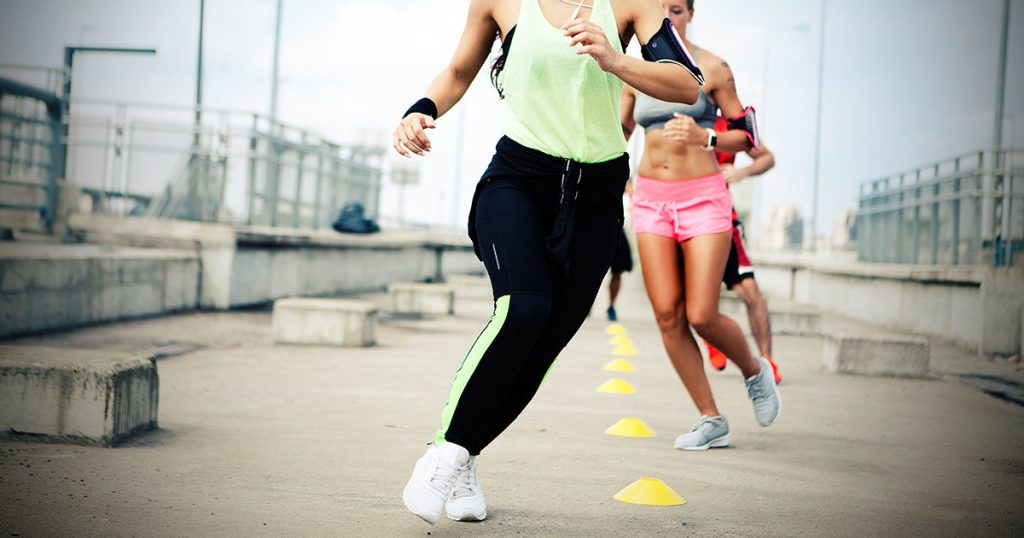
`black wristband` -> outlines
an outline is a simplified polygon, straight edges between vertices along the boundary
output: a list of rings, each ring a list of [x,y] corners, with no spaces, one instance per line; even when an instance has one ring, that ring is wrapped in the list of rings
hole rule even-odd
[[[431,99],[424,97],[419,100],[408,109],[403,116],[404,118],[413,113],[419,113],[427,115],[436,120],[437,116],[437,106]]]

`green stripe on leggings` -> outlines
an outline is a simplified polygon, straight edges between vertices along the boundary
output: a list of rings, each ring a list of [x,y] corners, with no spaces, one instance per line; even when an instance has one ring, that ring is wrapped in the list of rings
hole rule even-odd
[[[489,348],[505,323],[509,308],[510,296],[506,295],[495,300],[495,309],[490,321],[471,348],[464,359],[457,373],[447,402],[442,413],[442,424],[436,435],[435,442],[439,443],[445,441],[445,434],[450,425],[456,407],[468,381],[471,377],[484,354]]]

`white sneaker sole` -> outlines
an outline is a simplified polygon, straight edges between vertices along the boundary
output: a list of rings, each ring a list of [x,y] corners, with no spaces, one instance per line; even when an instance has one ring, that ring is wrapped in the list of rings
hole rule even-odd
[[[725,448],[730,446],[731,442],[731,434],[727,434],[715,439],[706,444],[690,447],[681,447],[676,444],[675,448],[680,450],[695,451],[702,451],[707,450],[710,448]]]
[[[481,514],[467,514],[460,517],[453,516],[452,514],[446,514],[448,518],[453,521],[466,522],[477,522],[484,521],[487,517],[486,510]]]
[[[439,511],[436,515],[434,513],[424,509],[411,500],[412,497],[409,491],[409,484],[403,491],[403,502],[405,506],[410,512],[429,524],[434,525],[440,520],[441,514]]]

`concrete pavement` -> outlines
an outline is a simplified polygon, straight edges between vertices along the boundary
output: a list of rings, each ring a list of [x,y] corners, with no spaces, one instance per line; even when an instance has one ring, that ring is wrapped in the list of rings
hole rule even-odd
[[[118,324],[8,343],[161,352],[160,430],[115,449],[4,441],[0,443],[0,530],[6,535],[152,536],[189,535],[412,536],[642,536],[691,534],[709,536],[1019,535],[1024,519],[1024,408],[990,397],[973,386],[948,380],[916,380],[839,376],[823,372],[820,337],[779,337],[775,352],[785,375],[783,416],[772,428],[757,428],[737,369],[709,373],[720,407],[730,416],[734,448],[697,453],[672,450],[672,440],[696,420],[694,409],[665,357],[638,275],[628,275],[619,312],[640,353],[634,373],[622,374],[639,392],[625,396],[596,393],[595,388],[611,376],[600,369],[611,358],[601,295],[592,318],[560,358],[532,406],[479,460],[481,482],[488,497],[490,520],[476,524],[444,522],[432,528],[404,511],[399,492],[432,435],[456,367],[490,311],[487,302],[460,300],[455,316],[429,319],[384,318],[378,330],[379,347],[363,349],[273,346],[269,312],[194,314]],[[646,507],[619,503],[610,496],[643,475],[661,478],[688,501],[680,507]],[[602,430],[627,415],[644,419],[659,435],[645,440],[602,435]],[[961,364],[973,358],[946,359]]]

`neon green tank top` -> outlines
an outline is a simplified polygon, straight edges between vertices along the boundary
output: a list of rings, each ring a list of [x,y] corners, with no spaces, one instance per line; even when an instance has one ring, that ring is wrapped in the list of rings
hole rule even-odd
[[[601,70],[596,61],[588,55],[576,55],[576,47],[570,47],[563,31],[551,25],[545,17],[537,0],[521,0],[521,9],[510,50],[499,80],[505,95],[505,134],[518,143],[547,154],[586,163],[605,162],[625,153],[626,145],[619,118],[619,107],[623,84],[619,78]],[[615,51],[622,52],[610,0],[593,0],[595,7],[590,19],[604,29]]]

